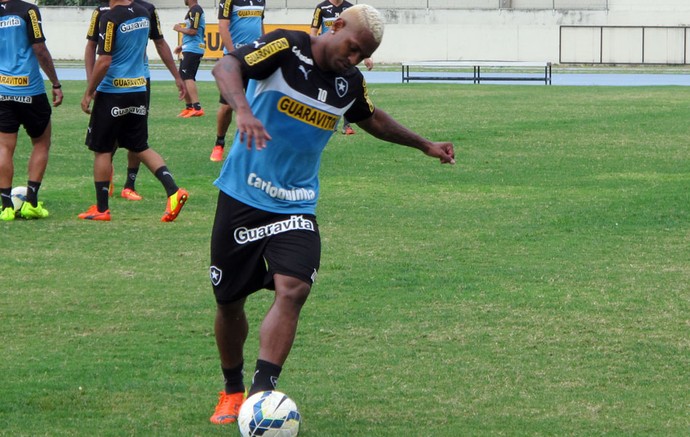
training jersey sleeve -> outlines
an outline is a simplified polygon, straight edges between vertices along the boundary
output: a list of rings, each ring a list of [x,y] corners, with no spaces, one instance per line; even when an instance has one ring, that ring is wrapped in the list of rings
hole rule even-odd
[[[99,55],[105,55],[112,56],[114,51],[117,34],[117,23],[106,19],[101,19],[99,25],[99,33],[104,36],[98,40],[97,53]]]
[[[161,40],[164,36],[161,27],[160,17],[159,19],[158,13],[154,6],[150,11],[151,25],[149,36],[150,40]]]
[[[231,19],[232,12],[233,0],[226,0],[219,3],[218,12],[218,20],[222,19],[229,20]]]
[[[27,27],[29,43],[32,44],[38,43],[45,42],[46,39],[43,32],[42,25],[42,21],[39,9],[34,5],[30,5],[30,6],[27,12]]]
[[[92,13],[89,25],[86,36],[86,39],[97,43],[99,39],[99,26],[100,18],[102,13],[101,8],[96,8]]]
[[[317,28],[317,29],[321,27],[323,19],[322,11],[320,5],[315,8],[313,15],[311,24],[311,28]]]
[[[189,29],[199,30],[201,23],[201,18],[203,13],[203,9],[198,4],[189,9],[188,13],[189,21]]]
[[[364,120],[372,116],[375,110],[374,104],[369,97],[366,82],[363,76],[361,78],[361,87],[355,87],[356,93],[354,102],[350,108],[345,114],[345,118],[350,122],[356,123]]]

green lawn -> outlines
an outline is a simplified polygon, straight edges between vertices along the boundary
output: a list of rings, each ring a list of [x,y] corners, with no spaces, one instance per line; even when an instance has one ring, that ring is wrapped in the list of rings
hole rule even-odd
[[[304,418],[301,436],[686,436],[690,431],[690,160],[688,149],[688,89],[680,87],[628,88],[426,84],[371,85],[371,99],[403,123],[430,138],[455,142],[458,165],[445,167],[417,151],[380,142],[359,130],[353,137],[335,134],[323,157],[318,215],[323,241],[322,268],[303,313],[297,339],[278,386],[296,401]],[[215,306],[208,278],[209,240],[217,193],[212,184],[221,166],[208,160],[215,137],[217,91],[213,83],[199,83],[206,117],[185,120],[174,117],[182,108],[171,82],[154,83],[149,142],[165,159],[180,185],[189,190],[191,199],[175,223],[160,223],[166,193],[144,167],[137,183],[143,202],[111,201],[112,223],[82,222],[75,217],[95,201],[91,155],[83,144],[88,117],[79,108],[84,82],[64,82],[65,104],[54,111],[54,138],[51,159],[40,195],[51,215],[47,220],[0,223],[3,256],[0,268],[0,436],[238,436],[237,428],[212,425],[208,421],[222,383],[212,326]],[[265,290],[249,300],[250,337],[245,354],[250,374],[256,357],[258,325],[272,298]],[[15,160],[15,185],[25,185],[29,141],[22,130]],[[125,153],[115,157],[117,188],[121,188],[125,171]]]

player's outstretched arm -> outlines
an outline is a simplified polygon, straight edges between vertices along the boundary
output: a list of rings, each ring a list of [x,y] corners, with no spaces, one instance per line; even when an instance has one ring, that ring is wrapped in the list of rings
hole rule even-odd
[[[367,119],[357,123],[357,125],[372,135],[382,140],[398,144],[416,148],[429,156],[437,158],[443,163],[455,164],[455,156],[453,144],[449,142],[433,142],[422,137],[399,123],[383,110],[377,108],[372,116]]]

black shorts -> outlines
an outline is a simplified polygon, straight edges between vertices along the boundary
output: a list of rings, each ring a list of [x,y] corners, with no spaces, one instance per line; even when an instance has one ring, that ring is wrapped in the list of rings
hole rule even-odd
[[[97,92],[94,102],[85,142],[90,150],[100,153],[111,153],[115,151],[116,145],[135,152],[141,152],[148,149],[148,128],[147,121],[148,105],[146,92],[124,93],[105,93]]]
[[[23,125],[28,135],[32,138],[39,138],[45,131],[50,122],[52,110],[46,93],[35,96],[0,96],[0,132],[12,134],[18,132],[20,125]]]
[[[182,54],[183,56],[179,68],[179,74],[183,80],[195,80],[198,69],[203,56],[204,55],[190,52],[183,52]]]
[[[251,207],[220,191],[211,239],[211,258],[210,277],[217,303],[226,304],[239,300],[263,288],[274,289],[273,274],[280,274],[297,278],[311,285],[314,281],[320,265],[321,241],[315,216],[307,214],[297,215],[271,213]]]

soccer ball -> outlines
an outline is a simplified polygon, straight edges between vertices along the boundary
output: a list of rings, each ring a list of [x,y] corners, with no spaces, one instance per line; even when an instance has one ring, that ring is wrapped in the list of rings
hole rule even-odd
[[[11,191],[11,198],[15,211],[19,211],[26,200],[27,187],[23,186],[14,187]]]
[[[301,422],[301,417],[296,405],[293,400],[283,393],[276,391],[263,391],[253,395],[244,401],[238,415],[238,422],[241,435],[245,437],[261,436],[266,437],[294,437],[298,435]]]

